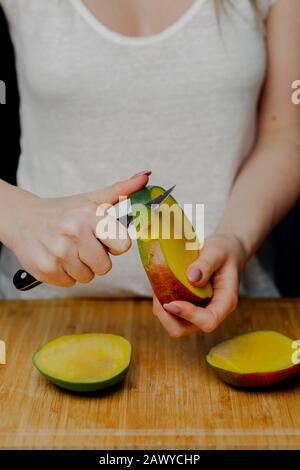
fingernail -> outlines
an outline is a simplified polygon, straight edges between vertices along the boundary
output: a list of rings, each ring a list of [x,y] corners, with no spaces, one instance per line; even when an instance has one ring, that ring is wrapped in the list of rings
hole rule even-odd
[[[188,277],[189,281],[194,282],[200,281],[200,280],[202,277],[202,271],[198,268],[193,266],[189,269],[187,277]]]
[[[179,314],[181,313],[181,309],[177,306],[172,304],[163,304],[164,309],[169,313],[174,314]]]
[[[149,176],[153,173],[149,170],[145,170],[145,171],[140,172],[136,174],[134,176],[133,175],[131,179],[141,176]]]

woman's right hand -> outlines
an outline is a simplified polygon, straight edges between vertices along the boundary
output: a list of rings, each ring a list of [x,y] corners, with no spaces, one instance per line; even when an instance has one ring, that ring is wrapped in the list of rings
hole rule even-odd
[[[131,245],[131,241],[127,231],[117,220],[111,222],[116,224],[115,233],[120,236],[101,240],[96,237],[96,227],[99,220],[97,209],[102,204],[108,204],[112,205],[119,202],[119,196],[127,196],[143,188],[147,183],[150,172],[145,171],[128,180],[118,182],[108,187],[94,192],[59,198],[41,198],[19,188],[0,182],[0,219],[0,239],[7,247],[13,251],[23,268],[38,280],[44,282],[62,287],[72,287],[76,282],[87,283],[91,281],[95,275],[103,275],[109,272],[112,266],[110,254],[118,255],[127,251]]]

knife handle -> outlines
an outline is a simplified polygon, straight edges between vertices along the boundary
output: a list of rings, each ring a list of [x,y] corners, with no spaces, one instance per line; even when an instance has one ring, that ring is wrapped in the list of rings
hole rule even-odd
[[[13,279],[13,283],[16,288],[21,291],[28,291],[41,284],[42,284],[42,282],[35,279],[34,277],[24,270],[20,270],[14,275]]]

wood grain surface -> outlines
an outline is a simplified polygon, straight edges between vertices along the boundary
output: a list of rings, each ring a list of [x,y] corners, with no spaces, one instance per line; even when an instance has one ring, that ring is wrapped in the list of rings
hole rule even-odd
[[[256,329],[274,329],[296,338],[300,338],[300,300],[252,300],[242,299],[237,311],[214,333],[209,335],[199,334],[176,341],[170,339],[152,314],[150,301],[107,301],[85,300],[29,301],[0,301],[0,339],[7,343],[7,365],[0,365],[0,448],[97,449],[165,449],[179,448],[218,449],[235,448],[277,449],[300,448],[300,379],[271,391],[238,391],[222,383],[205,364],[205,353],[212,344],[232,335]],[[36,349],[44,343],[61,335],[86,332],[108,332],[123,335],[131,341],[133,346],[133,361],[125,383],[108,392],[85,396],[81,396],[63,391],[46,381],[33,367],[31,359]]]

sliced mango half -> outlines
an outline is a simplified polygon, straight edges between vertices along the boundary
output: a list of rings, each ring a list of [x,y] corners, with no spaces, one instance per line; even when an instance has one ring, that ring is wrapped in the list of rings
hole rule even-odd
[[[111,386],[123,380],[129,368],[131,356],[131,346],[128,340],[118,335],[92,333],[90,334],[84,334],[64,336],[49,342],[40,348],[33,356],[33,363],[42,375],[55,384],[62,388],[74,391],[83,392],[88,392],[100,390]]]
[[[224,341],[211,348],[206,357],[208,363],[216,372],[221,379],[230,384],[239,387],[260,387],[269,386],[289,378],[300,372],[300,365],[296,358],[297,354],[297,343],[292,339],[282,334],[275,331],[261,330],[240,335]],[[298,347],[300,353],[300,344]]]

